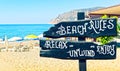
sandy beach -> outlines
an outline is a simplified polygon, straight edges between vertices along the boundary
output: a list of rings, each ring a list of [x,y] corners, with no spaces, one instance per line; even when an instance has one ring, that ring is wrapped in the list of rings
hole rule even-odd
[[[78,65],[78,60],[64,60],[51,58],[41,57],[39,55],[40,49],[38,48],[33,48],[31,49],[27,52],[0,52],[0,71],[79,71],[78,68],[79,70]],[[117,49],[117,59],[113,60],[87,60],[87,71],[119,71],[120,65],[120,49]],[[37,40],[36,42],[38,42]]]
[[[20,52],[27,51],[25,50],[29,51],[29,48],[30,49],[37,48],[35,47],[39,48],[39,41],[37,40],[27,40],[23,41],[19,41],[9,42],[8,41],[7,46],[4,41],[0,42],[0,52],[7,52],[5,51],[10,52]],[[28,49],[28,50],[27,50],[27,49]]]

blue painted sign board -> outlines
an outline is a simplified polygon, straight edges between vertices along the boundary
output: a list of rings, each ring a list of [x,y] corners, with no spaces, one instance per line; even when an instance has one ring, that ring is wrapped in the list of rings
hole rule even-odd
[[[116,42],[112,42],[104,45],[99,45],[95,43],[91,42],[79,42],[81,41],[77,42],[63,41],[55,40],[40,40],[40,46],[42,50],[40,52],[40,56],[47,57],[57,58],[64,59],[115,59],[116,57]]]
[[[67,37],[84,37],[82,36],[86,37],[90,37],[94,38],[102,36],[116,36],[117,34],[116,27],[117,23],[116,25],[116,19],[112,19],[110,18],[108,19],[99,19],[85,20],[71,21],[61,22],[57,24],[53,27],[51,27],[48,31],[44,32],[43,36],[46,37],[54,38]]]

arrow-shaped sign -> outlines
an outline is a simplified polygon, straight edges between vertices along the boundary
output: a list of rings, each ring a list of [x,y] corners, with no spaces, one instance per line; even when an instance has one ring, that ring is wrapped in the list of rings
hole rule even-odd
[[[99,45],[92,42],[74,42],[66,41],[50,40],[40,40],[40,46],[42,49],[40,52],[40,56],[47,57],[57,58],[64,59],[115,59],[116,57],[116,42],[111,42],[107,44],[103,45]]]
[[[86,37],[90,37],[95,38],[101,36],[115,36],[117,35],[116,26],[116,19],[111,19],[111,18],[109,19],[100,19],[86,20],[70,21],[65,22],[61,22],[57,24],[53,27],[52,27],[47,31],[43,33],[44,37],[58,38],[61,37],[82,37],[80,36],[84,37],[82,36]]]

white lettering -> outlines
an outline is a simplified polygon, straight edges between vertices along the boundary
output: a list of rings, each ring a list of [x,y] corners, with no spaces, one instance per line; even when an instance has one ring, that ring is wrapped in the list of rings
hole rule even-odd
[[[100,20],[99,23],[100,26],[99,29],[100,27],[99,31],[104,31],[106,29],[103,29],[103,21],[105,20]]]
[[[72,50],[68,52],[70,57],[78,57],[82,56],[93,57],[95,56],[95,52],[92,50],[87,50],[75,49],[77,50]]]
[[[90,31],[92,28],[95,32],[95,33],[99,34],[101,32],[97,32],[97,31],[94,26],[95,23],[91,20],[90,23],[90,28],[89,26]]]
[[[70,30],[70,26],[67,26],[67,34],[71,34]]]
[[[50,45],[50,41],[46,41],[45,46],[47,48],[52,47]]]
[[[114,27],[113,22],[112,24],[113,20],[109,20],[108,23],[109,21],[108,29],[113,29]]]
[[[104,55],[108,54],[112,56],[115,54],[115,45],[105,45],[101,46],[97,46],[97,51],[99,54],[103,54]]]
[[[72,26],[72,34],[76,34],[77,33],[76,26]]]
[[[59,25],[61,26],[57,28],[59,29],[56,31],[56,34],[62,35],[66,35],[75,34],[83,35],[87,32],[90,31],[94,31],[91,33],[94,33],[99,34],[107,29],[107,30],[115,28],[114,27],[114,23],[113,25],[114,20],[109,19],[111,20],[107,19],[104,19],[100,20],[92,20],[84,22],[84,24],[80,24],[74,25],[73,24],[68,26]]]
[[[65,35],[66,33],[65,27],[64,27],[61,25],[58,29],[60,30],[55,33],[62,35]]]
[[[106,26],[107,22],[106,24],[107,20],[103,20],[103,27],[104,29],[107,28]]]
[[[67,42],[65,41],[58,41],[50,40],[52,41],[47,41],[45,42],[45,46],[44,47],[51,49],[55,48],[58,49],[67,49]]]

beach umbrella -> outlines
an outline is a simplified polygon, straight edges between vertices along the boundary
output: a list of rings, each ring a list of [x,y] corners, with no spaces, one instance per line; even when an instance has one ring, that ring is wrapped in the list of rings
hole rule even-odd
[[[8,48],[9,43],[6,35],[5,36],[5,41],[4,39],[5,47],[7,50]]]
[[[34,35],[35,34],[31,34],[26,36],[25,35],[24,39],[29,39],[27,40],[32,39],[35,40],[33,39],[38,39],[38,36]]]
[[[0,38],[0,41],[2,41],[4,40]]]
[[[40,38],[43,38],[43,34],[41,34],[37,36]]]
[[[20,37],[13,37],[9,39],[7,40],[9,41],[19,41],[24,40]]]

